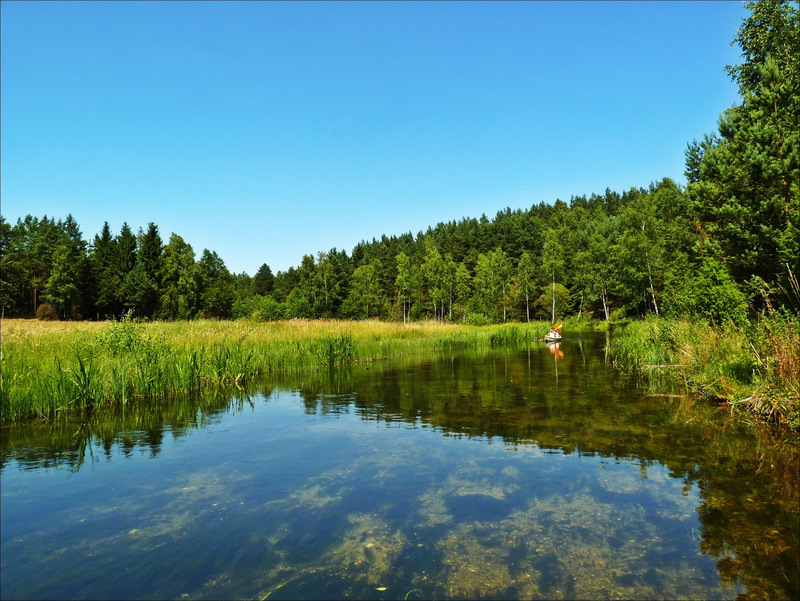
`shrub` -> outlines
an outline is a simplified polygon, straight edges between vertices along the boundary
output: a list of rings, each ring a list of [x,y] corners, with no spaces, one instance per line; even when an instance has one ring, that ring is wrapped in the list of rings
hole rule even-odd
[[[57,321],[61,318],[57,310],[52,304],[46,302],[39,305],[36,311],[36,316],[38,320],[45,321]]]
[[[259,297],[253,300],[251,317],[255,320],[260,321],[274,321],[284,318],[286,310],[285,306],[269,296]]]
[[[483,314],[477,313],[468,313],[466,317],[466,324],[468,325],[479,326],[490,325],[493,321]]]

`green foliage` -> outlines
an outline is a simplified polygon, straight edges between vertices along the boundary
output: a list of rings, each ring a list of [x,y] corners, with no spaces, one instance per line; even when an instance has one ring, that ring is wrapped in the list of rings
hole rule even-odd
[[[428,296],[432,304],[434,315],[443,318],[443,306],[446,296],[445,273],[445,265],[440,252],[432,239],[427,238],[423,244],[424,260],[422,264],[421,270],[428,294]]]
[[[250,304],[250,311],[246,315],[251,316],[254,320],[261,321],[276,321],[285,317],[287,309],[286,305],[279,303],[269,295],[264,297],[257,297],[253,299]]]
[[[54,253],[51,274],[47,281],[45,296],[50,303],[59,308],[62,315],[66,318],[70,316],[73,305],[78,301],[79,292],[77,282],[78,278],[77,265],[77,257],[67,245],[60,245]]]
[[[346,294],[346,287],[345,283],[347,267],[335,248],[326,253],[322,252],[318,253],[318,260],[314,269],[313,285],[317,295],[314,306],[315,314],[321,317],[332,317],[338,312]]]
[[[462,262],[457,265],[455,276],[455,300],[457,304],[453,305],[458,307],[457,313],[461,313],[462,321],[466,321],[467,308],[466,305],[469,300],[471,292],[471,278],[468,270]]]
[[[168,244],[164,248],[161,277],[163,285],[160,301],[160,316],[164,319],[190,319],[197,313],[199,302],[199,292],[200,284],[197,269],[195,265],[195,256],[192,247],[179,236],[173,233]]]
[[[380,303],[378,275],[376,266],[372,264],[360,266],[353,271],[350,293],[343,307],[343,311],[347,317],[359,319],[369,318],[376,315]]]
[[[313,309],[310,301],[302,293],[299,288],[295,288],[289,295],[286,302],[285,316],[287,319],[308,318],[313,317]]]
[[[397,289],[398,298],[402,304],[403,316],[404,323],[408,321],[409,313],[408,306],[410,302],[414,288],[415,277],[412,271],[411,262],[409,258],[403,251],[396,255],[397,269],[397,275],[395,280],[395,284]]]
[[[477,312],[467,312],[466,314],[465,321],[466,325],[475,326],[484,326],[492,324],[492,320],[488,318],[485,314]]]
[[[729,269],[737,286],[757,275],[770,285],[788,288],[786,265],[796,263],[799,251],[798,220],[800,216],[800,125],[800,80],[798,74],[800,59],[800,24],[797,10],[789,2],[769,1],[747,4],[752,13],[742,25],[735,40],[742,48],[745,61],[742,65],[727,68],[739,85],[743,103],[723,113],[719,123],[720,137],[706,137],[702,143],[694,143],[687,149],[687,195],[697,215],[704,253],[713,255]]]
[[[476,289],[488,311],[492,312],[496,319],[506,321],[508,304],[510,299],[510,287],[513,275],[512,263],[502,248],[498,247],[493,251],[478,256],[474,281]]]
[[[153,277],[149,274],[145,265],[141,263],[138,263],[125,277],[121,288],[122,295],[125,300],[125,305],[132,309],[136,314],[143,316],[152,316],[153,312],[158,300],[158,287]]]
[[[706,257],[702,261],[695,273],[690,279],[690,285],[681,291],[676,293],[676,298],[672,301],[679,314],[686,315],[694,314],[704,316],[710,321],[722,324],[728,322],[738,326],[744,325],[747,320],[746,298],[736,285],[729,273],[721,263],[712,257]]]
[[[558,282],[544,291],[535,302],[535,310],[538,318],[544,320],[552,320],[553,302],[555,305],[555,320],[550,323],[554,323],[566,315],[570,309],[572,304],[572,298],[567,288]]]
[[[519,295],[525,300],[525,309],[526,321],[530,321],[530,303],[535,281],[535,272],[531,255],[526,251],[521,255],[517,268],[517,277],[516,277]]]
[[[252,283],[254,295],[266,296],[272,292],[274,288],[275,277],[270,267],[264,262],[253,277]]]
[[[149,353],[156,353],[164,348],[164,341],[160,338],[155,338],[148,335],[140,319],[134,317],[133,310],[129,310],[119,319],[110,321],[107,327],[97,333],[94,339],[94,345],[112,355],[117,356],[145,351]]]
[[[743,96],[749,91],[757,90],[762,81],[762,66],[768,57],[772,58],[780,70],[787,75],[789,86],[797,90],[800,86],[800,65],[797,60],[800,47],[800,29],[798,25],[798,10],[796,4],[788,0],[761,0],[757,2],[746,2],[746,8],[752,12],[738,30],[733,42],[740,46],[744,60],[741,65],[726,67],[727,72],[738,85]]]
[[[782,423],[796,429],[800,426],[800,387],[798,383],[798,318],[775,313],[762,316],[762,320],[743,329],[730,324],[715,328],[704,322],[665,319],[637,321],[616,329],[608,345],[609,355],[617,367],[650,378],[674,378],[680,375],[690,389],[710,398],[727,401],[734,410],[747,411],[762,418]]]

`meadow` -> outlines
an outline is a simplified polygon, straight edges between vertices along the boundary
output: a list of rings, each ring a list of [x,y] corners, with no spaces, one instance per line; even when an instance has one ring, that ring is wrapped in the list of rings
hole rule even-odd
[[[311,371],[356,362],[370,362],[394,356],[455,350],[467,347],[539,340],[550,327],[544,322],[498,326],[468,326],[428,322],[404,325],[373,320],[353,322],[334,320],[291,320],[274,322],[228,321],[138,322],[128,317],[118,321],[98,322],[68,322],[3,319],[0,353],[0,407],[3,423],[30,418],[49,419],[61,411],[127,403],[142,399],[151,399],[212,386],[238,385],[257,376],[274,373]]]
[[[255,377],[276,373],[309,372],[352,363],[367,363],[391,357],[539,341],[550,328],[548,321],[482,326],[425,322],[404,324],[374,320],[354,321],[300,319],[271,322],[202,320],[198,321],[142,322],[126,317],[115,322],[70,322],[3,319],[0,352],[0,409],[3,423],[29,419],[49,420],[61,412],[119,405],[217,386],[239,386]],[[797,320],[773,314],[745,328],[721,327],[684,320],[654,319],[612,325],[607,344],[608,357],[616,369],[655,381],[680,377],[688,390],[702,397],[729,404],[730,409],[797,429],[800,425],[800,400]],[[565,332],[609,327],[608,323],[572,320],[565,323]]]

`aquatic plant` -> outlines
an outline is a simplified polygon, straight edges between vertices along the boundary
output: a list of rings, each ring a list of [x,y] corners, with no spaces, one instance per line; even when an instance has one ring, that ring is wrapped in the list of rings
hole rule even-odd
[[[348,333],[340,333],[342,334],[331,336],[325,336],[315,342],[314,349],[314,353],[320,359],[322,363],[330,366],[343,364],[351,362],[356,359],[355,350],[355,342],[352,334]]]
[[[702,396],[729,404],[732,410],[744,412],[797,429],[800,425],[800,387],[798,383],[798,321],[796,317],[776,313],[764,316],[760,322],[741,328],[731,324],[715,327],[703,322],[656,319],[632,322],[616,330],[608,342],[607,349],[612,361],[619,369],[651,379],[681,377],[689,389]]]
[[[393,356],[449,351],[477,346],[528,342],[538,339],[548,327],[542,323],[480,327],[435,323],[399,324],[374,321],[350,322],[299,319],[277,322],[232,321],[140,322],[128,314],[121,319],[101,323],[4,320],[1,352],[0,407],[3,421],[14,421],[37,416],[46,419],[58,410],[128,403],[136,399],[150,399],[209,386],[239,385],[261,374],[314,371],[322,367],[374,361]]]

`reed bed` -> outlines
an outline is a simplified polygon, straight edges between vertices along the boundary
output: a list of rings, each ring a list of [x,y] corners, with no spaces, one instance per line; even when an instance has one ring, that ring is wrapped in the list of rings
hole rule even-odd
[[[312,371],[325,367],[380,360],[388,357],[539,340],[549,328],[547,322],[481,327],[428,322],[408,325],[375,321],[297,320],[263,323],[244,320],[140,323],[126,317],[119,321],[99,323],[75,322],[41,322],[30,320],[3,320],[0,353],[0,408],[3,422],[34,418],[48,419],[58,412],[121,404],[216,386],[237,385],[263,374]]]
[[[609,341],[607,350],[614,363],[623,371],[638,372],[651,380],[674,377],[682,378],[690,390],[702,396],[728,403],[732,410],[788,426],[795,430],[800,428],[800,386],[798,382],[800,340],[797,318],[773,313],[744,328],[731,326],[713,327],[704,323],[664,319],[633,322],[615,330]]]

